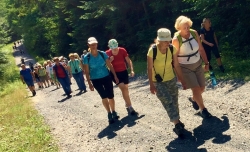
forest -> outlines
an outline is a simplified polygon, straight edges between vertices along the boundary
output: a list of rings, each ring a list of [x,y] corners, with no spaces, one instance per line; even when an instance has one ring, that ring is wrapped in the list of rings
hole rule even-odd
[[[155,0],[81,0],[83,1],[75,0],[1,0],[0,5],[0,44],[6,44],[22,38],[27,50],[41,57],[48,58],[59,55],[67,55],[71,52],[76,52],[82,55],[82,51],[87,49],[87,39],[92,36],[96,37],[99,43],[99,50],[106,50],[108,40],[114,38],[118,40],[120,46],[125,47],[134,60],[142,61],[146,59],[146,53],[150,44],[153,43],[158,28],[165,27],[170,29],[173,35],[175,31],[174,26],[175,21],[178,16],[183,15],[190,17],[193,22],[193,29],[199,30],[203,17],[211,18],[213,27],[219,40],[219,46],[222,53],[228,57],[244,59],[249,58],[250,48],[248,37],[250,33],[250,0]]]

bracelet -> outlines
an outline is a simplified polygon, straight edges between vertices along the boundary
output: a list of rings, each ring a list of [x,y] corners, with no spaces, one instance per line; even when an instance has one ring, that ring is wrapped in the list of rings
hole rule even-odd
[[[208,62],[206,63],[205,64],[205,65],[209,65],[209,62]]]

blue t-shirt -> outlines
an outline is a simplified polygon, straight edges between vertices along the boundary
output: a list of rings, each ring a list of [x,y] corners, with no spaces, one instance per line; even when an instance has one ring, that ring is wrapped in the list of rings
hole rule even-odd
[[[24,81],[29,81],[33,80],[32,74],[31,73],[32,71],[28,68],[24,69],[26,70],[21,70],[20,73],[20,75],[22,75],[24,79]]]
[[[94,79],[99,79],[105,77],[109,75],[109,72],[106,66],[106,61],[108,58],[107,54],[106,53],[102,51],[97,51],[99,52],[97,56],[95,57],[90,53],[86,54],[84,57],[84,64],[88,65],[89,67],[90,78],[91,80]],[[103,57],[99,54],[102,53],[103,55]],[[88,57],[89,55],[89,59],[88,61]],[[103,58],[104,56],[104,60]]]

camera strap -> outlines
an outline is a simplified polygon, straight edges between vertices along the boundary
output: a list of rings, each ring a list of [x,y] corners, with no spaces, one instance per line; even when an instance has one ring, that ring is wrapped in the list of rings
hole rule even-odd
[[[75,60],[73,61],[71,61],[70,64],[73,64],[73,67],[76,71],[77,67],[77,63],[76,62],[78,61]],[[78,72],[80,72],[79,70]]]
[[[165,67],[166,67],[167,53],[168,53],[168,48],[166,49],[165,64],[164,66],[163,78],[162,79],[164,79],[164,75],[165,75]],[[157,74],[154,66],[154,63],[153,63],[153,69],[154,69],[155,74]],[[156,48],[157,49],[157,48]],[[157,50],[156,51],[157,51]]]

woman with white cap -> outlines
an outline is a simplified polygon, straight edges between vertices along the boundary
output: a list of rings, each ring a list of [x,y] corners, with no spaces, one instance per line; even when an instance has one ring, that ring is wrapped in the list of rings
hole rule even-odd
[[[118,48],[118,43],[115,39],[111,39],[110,41],[109,39],[108,45],[110,49],[106,51],[107,56],[108,55],[111,62],[113,66],[117,76],[119,80],[119,83],[117,84],[121,91],[124,99],[126,108],[129,114],[133,115],[137,115],[138,113],[133,109],[130,98],[129,93],[128,86],[129,80],[128,73],[126,65],[126,63],[128,63],[130,68],[130,76],[134,76],[133,66],[132,61],[131,61],[125,48],[119,47]],[[113,82],[115,82],[115,80],[113,75],[111,72],[110,76],[111,75]]]
[[[176,79],[173,70],[173,66],[174,64],[175,71],[181,83],[182,83],[183,89],[185,89],[185,84],[183,83],[183,79],[180,67],[177,58],[177,52],[176,48],[169,44],[172,39],[171,37],[171,33],[167,28],[162,28],[157,31],[157,38],[156,43],[149,48],[147,56],[148,71],[148,75],[150,86],[150,90],[152,94],[156,94],[157,98],[159,99],[166,110],[171,122],[173,122],[175,125],[174,131],[178,136],[183,134],[184,128],[184,124],[180,120],[179,110],[178,105],[178,88],[176,83]],[[173,60],[173,65],[171,64]]]
[[[85,71],[87,82],[88,80],[89,87],[91,91],[94,91],[94,87],[96,89],[102,99],[102,102],[104,106],[108,113],[108,118],[109,124],[113,124],[115,120],[119,119],[119,117],[116,112],[115,109],[114,93],[113,88],[112,80],[110,76],[109,77],[109,72],[108,67],[110,70],[114,75],[114,76],[116,83],[120,83],[117,77],[113,67],[108,58],[108,57],[105,52],[97,50],[97,47],[98,43],[96,39],[97,38],[91,37],[88,39],[89,53],[85,55],[83,61],[85,67]]]

